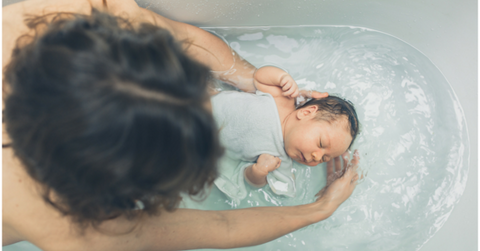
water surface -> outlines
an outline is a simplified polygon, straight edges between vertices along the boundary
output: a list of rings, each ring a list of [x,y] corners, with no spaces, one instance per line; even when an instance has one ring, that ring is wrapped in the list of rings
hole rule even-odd
[[[273,65],[284,69],[292,75],[301,88],[325,91],[342,96],[355,104],[361,125],[361,132],[351,149],[359,149],[361,156],[361,168],[366,175],[349,199],[328,219],[302,229],[260,246],[239,249],[239,250],[417,250],[442,227],[464,191],[468,170],[468,136],[462,109],[450,85],[433,63],[420,52],[404,42],[387,34],[362,28],[338,26],[299,26],[293,27],[269,27],[205,28],[224,39],[236,52],[256,66]],[[291,198],[276,195],[267,187],[260,189],[250,189],[247,198],[241,201],[233,201],[214,188],[205,202],[197,203],[185,198],[185,207],[205,209],[227,209],[260,206],[282,206],[304,204],[314,201],[314,196],[326,183],[325,163],[313,168],[295,163],[294,169],[297,180],[297,197]]]

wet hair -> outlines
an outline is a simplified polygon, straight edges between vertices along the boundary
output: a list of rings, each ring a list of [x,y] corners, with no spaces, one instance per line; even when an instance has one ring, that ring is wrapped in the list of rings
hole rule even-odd
[[[25,24],[33,30],[44,24],[43,32],[32,37],[30,42],[22,46],[18,41],[6,70],[5,79],[9,85],[4,114],[7,131],[12,141],[10,145],[30,175],[42,185],[42,195],[47,202],[82,226],[99,225],[102,221],[123,215],[132,220],[144,212],[149,215],[158,214],[162,208],[172,212],[181,200],[180,193],[196,195],[212,184],[217,175],[217,160],[224,152],[219,143],[217,128],[211,113],[206,106],[209,99],[207,86],[212,74],[207,67],[191,59],[168,31],[150,24],[141,24],[135,27],[126,20],[93,10],[91,15],[59,14],[54,17],[38,17],[29,19]],[[139,205],[144,210],[133,210]]]
[[[357,115],[354,106],[350,101],[343,99],[339,97],[330,95],[330,96],[320,99],[312,99],[307,102],[301,106],[296,109],[299,109],[314,105],[318,106],[318,111],[316,117],[317,120],[327,121],[327,122],[331,123],[337,120],[342,117],[346,117],[348,122],[346,130],[347,129],[352,137],[352,141],[348,148],[349,149],[354,142],[359,132],[359,123]]]

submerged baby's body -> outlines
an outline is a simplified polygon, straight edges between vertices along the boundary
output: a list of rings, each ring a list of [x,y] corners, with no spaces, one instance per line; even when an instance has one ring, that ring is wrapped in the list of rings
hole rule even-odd
[[[222,176],[216,181],[217,187],[229,196],[235,199],[243,199],[246,195],[243,179],[244,174],[247,183],[255,187],[262,187],[268,183],[274,192],[281,195],[295,196],[295,182],[292,172],[292,159],[302,164],[313,166],[329,161],[345,153],[358,133],[358,119],[352,104],[345,100],[331,96],[326,93],[315,93],[316,97],[299,108],[295,107],[295,98],[306,91],[299,91],[296,83],[290,75],[281,69],[270,66],[257,69],[254,79],[255,86],[258,90],[256,95],[252,94],[233,92],[222,93],[214,97],[213,112],[220,130],[220,138],[228,153],[232,153],[229,158],[238,159],[244,161],[237,166],[233,167],[220,166]],[[226,106],[230,103],[231,107]]]

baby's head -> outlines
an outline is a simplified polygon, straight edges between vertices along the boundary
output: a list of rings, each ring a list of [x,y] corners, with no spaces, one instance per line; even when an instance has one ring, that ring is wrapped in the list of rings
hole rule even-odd
[[[359,131],[359,125],[358,118],[352,103],[341,98],[333,96],[320,99],[313,99],[303,105],[293,112],[292,116],[287,123],[284,136],[285,148],[288,155],[299,163],[311,166],[314,166],[332,159],[339,156],[349,149],[353,143]]]

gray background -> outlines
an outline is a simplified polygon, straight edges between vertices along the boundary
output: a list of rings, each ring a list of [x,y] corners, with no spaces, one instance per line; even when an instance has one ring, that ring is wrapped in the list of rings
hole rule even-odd
[[[470,158],[469,173],[465,191],[458,204],[445,224],[420,251],[450,250],[467,251],[477,250],[478,196],[478,123],[477,50],[477,0],[307,0],[149,0],[137,0],[140,6],[150,9],[172,19],[189,23],[202,27],[211,26],[308,25],[348,25],[365,27],[388,33],[405,41],[424,53],[443,73],[452,86],[464,110],[470,138]],[[3,0],[3,6],[20,1],[16,0]],[[24,249],[14,249],[15,244],[10,251]]]

